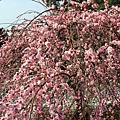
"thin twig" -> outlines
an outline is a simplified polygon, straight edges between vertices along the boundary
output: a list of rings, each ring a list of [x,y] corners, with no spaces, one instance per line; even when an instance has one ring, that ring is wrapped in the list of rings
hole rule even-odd
[[[24,32],[31,23],[37,18],[43,14],[51,10],[55,10],[53,9],[48,9],[44,11],[39,14],[30,21],[25,27],[21,33],[19,37],[21,37]]]
[[[47,6],[43,4],[43,3],[38,0],[39,1],[33,0],[31,0],[40,4],[46,8],[47,8]]]
[[[42,81],[40,86],[39,87],[39,88],[36,92],[34,96],[30,99],[26,106],[21,108],[18,112],[19,112],[24,109],[28,109],[27,108],[33,100],[34,103],[34,100],[40,90],[46,83],[45,81]]]
[[[35,13],[39,14],[39,12],[31,10],[29,10],[23,13],[16,17],[19,18],[24,15],[27,14]]]

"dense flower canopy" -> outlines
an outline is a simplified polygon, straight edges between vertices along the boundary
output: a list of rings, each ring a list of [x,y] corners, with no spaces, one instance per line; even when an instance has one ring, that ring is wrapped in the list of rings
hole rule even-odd
[[[8,40],[0,49],[0,119],[3,120],[34,120],[82,120],[86,118],[93,120],[118,119],[120,106],[120,8],[116,7],[108,8],[106,3],[106,9],[99,11],[85,8],[90,3],[84,2],[81,4],[75,2],[70,4],[73,6],[67,6],[67,8],[61,7],[58,11],[50,10],[50,14],[44,14],[30,22],[27,20],[17,26],[15,32],[9,36]],[[92,8],[96,8],[94,4]]]

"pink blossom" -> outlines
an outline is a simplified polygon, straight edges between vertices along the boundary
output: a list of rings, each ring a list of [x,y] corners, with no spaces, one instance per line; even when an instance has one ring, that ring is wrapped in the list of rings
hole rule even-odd
[[[71,5],[74,6],[79,4],[79,3],[74,1],[70,1]]]
[[[70,51],[65,51],[64,55],[61,57],[65,60],[67,60],[68,58],[68,60],[72,57],[74,56],[74,51],[71,49],[68,50]]]
[[[90,86],[94,85],[95,81],[93,80],[89,82],[88,85],[89,86]]]
[[[114,41],[110,42],[110,44],[117,45],[120,49],[120,41],[112,40]]]
[[[100,6],[96,3],[95,3],[91,6],[94,8],[98,8]]]
[[[63,11],[64,11],[64,7],[60,7],[60,10]]]
[[[93,0],[87,0],[87,3],[90,4],[94,2]]]
[[[86,8],[88,4],[86,1],[83,1],[81,5],[82,8]]]
[[[50,42],[46,41],[45,44],[47,48],[50,48],[50,44],[51,46]]]
[[[117,106],[120,106],[119,90],[118,86],[120,63],[120,51],[119,32],[120,16],[118,7],[108,7],[108,2],[105,0],[105,10],[96,10],[97,4],[93,4],[93,0],[88,0],[81,3],[70,1],[71,8],[68,4],[55,10],[56,5],[48,9],[49,13],[42,14],[32,21],[25,19],[22,23],[18,24],[16,29],[20,28],[23,33],[16,32],[9,36],[8,40],[0,49],[0,120],[16,120],[20,119],[29,120],[45,119],[50,120],[61,120],[84,119],[88,110],[88,116],[91,120],[113,119],[117,119],[118,113]],[[91,5],[96,9],[88,9],[87,5]],[[80,7],[85,9],[83,11]],[[86,110],[86,106],[88,106]]]
[[[77,72],[77,76],[81,77],[82,73],[82,70],[80,68]]]
[[[109,55],[113,55],[112,54],[114,50],[110,45],[107,49],[107,51]]]

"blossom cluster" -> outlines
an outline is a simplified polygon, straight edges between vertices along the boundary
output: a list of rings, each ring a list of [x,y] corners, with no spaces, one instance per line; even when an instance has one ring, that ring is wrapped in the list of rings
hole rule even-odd
[[[114,6],[109,9],[105,1],[106,9],[98,11],[94,10],[81,9],[81,5],[78,3],[74,3],[67,11],[65,7],[55,12],[50,10],[50,14],[42,15],[33,21],[26,27],[23,26],[28,25],[28,21],[25,21],[16,27],[22,28],[22,32],[14,32],[2,46],[0,49],[0,120],[48,120],[80,120],[84,119],[99,120],[107,120],[105,119],[113,120],[119,118],[120,100],[120,30],[120,8]],[[88,3],[82,2],[83,7],[87,6]]]

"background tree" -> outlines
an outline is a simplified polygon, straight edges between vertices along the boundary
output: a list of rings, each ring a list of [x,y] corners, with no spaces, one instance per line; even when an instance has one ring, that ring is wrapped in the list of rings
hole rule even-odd
[[[4,44],[7,39],[8,35],[6,30],[4,28],[0,28],[0,47]]]

